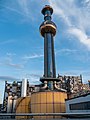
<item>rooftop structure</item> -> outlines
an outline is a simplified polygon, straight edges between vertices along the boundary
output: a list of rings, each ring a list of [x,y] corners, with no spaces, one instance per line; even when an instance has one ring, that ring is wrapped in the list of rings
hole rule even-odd
[[[52,17],[51,16],[53,12],[53,10],[51,6],[47,5],[41,10],[43,11],[41,11],[44,16],[44,21],[40,26],[40,32],[41,34],[44,38],[44,76],[39,80],[43,83],[44,83],[45,86],[43,87],[46,89],[54,90],[56,85],[56,83],[58,80],[56,77],[56,73],[55,60],[54,45],[54,37],[56,34],[56,27],[55,23],[51,21]]]
[[[66,100],[66,112],[69,113],[81,113],[88,112],[86,113],[90,112],[90,93],[87,94],[79,96],[69,99]]]
[[[44,15],[44,19],[45,21],[41,24],[40,28],[40,32],[41,34],[44,38],[44,77],[47,78],[56,78],[55,62],[54,49],[54,41],[53,37],[55,36],[56,32],[56,27],[55,23],[51,21],[51,16],[53,12],[53,9],[49,6],[48,5],[46,6],[42,9],[42,14]]]

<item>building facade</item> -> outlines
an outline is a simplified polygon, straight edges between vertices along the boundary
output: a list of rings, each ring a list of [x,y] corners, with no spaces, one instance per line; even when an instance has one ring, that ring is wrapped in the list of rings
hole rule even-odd
[[[58,82],[58,86],[59,84],[61,88],[66,89],[69,94],[76,93],[80,91],[81,89],[82,83],[83,85],[82,80],[82,76],[81,75],[79,76],[65,76],[67,75],[63,76],[62,76],[58,74],[58,77],[60,81]]]
[[[23,80],[21,81],[15,81],[12,83],[7,83],[9,82],[5,81],[5,86],[4,97],[3,101],[2,112],[7,112],[7,113],[11,112],[15,112],[15,108],[14,110],[17,98],[22,97],[28,96],[29,94],[29,82],[27,80]]]
[[[80,96],[76,97],[66,100],[66,112],[69,113],[75,113],[86,112],[90,112],[90,93]]]

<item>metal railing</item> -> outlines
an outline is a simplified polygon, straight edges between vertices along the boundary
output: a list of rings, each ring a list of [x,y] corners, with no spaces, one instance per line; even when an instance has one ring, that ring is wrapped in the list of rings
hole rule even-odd
[[[60,116],[68,118],[90,118],[90,112],[83,112],[81,113],[0,113],[0,117],[3,116],[1,117],[6,116],[14,117],[17,116],[32,116],[30,117],[37,116]]]

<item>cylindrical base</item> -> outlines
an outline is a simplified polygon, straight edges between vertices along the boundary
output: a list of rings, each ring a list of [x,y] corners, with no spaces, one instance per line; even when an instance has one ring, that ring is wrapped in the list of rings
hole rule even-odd
[[[63,92],[59,92],[51,91],[53,92],[49,91],[51,92],[41,92],[33,93],[31,97],[31,112],[34,113],[60,113],[65,112],[65,100],[67,97],[67,93]],[[35,116],[37,117],[33,116],[33,118],[40,118],[38,119],[42,118],[46,118],[44,119],[49,118],[61,118],[61,116]]]

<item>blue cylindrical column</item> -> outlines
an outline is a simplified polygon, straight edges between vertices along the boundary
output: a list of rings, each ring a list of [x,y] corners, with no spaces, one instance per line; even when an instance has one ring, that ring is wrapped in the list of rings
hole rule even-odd
[[[46,34],[47,38],[47,44],[48,48],[47,53],[48,65],[48,73],[47,77],[53,77],[52,74],[53,74],[52,71],[52,49],[51,42],[52,44],[51,34],[49,33]]]
[[[53,35],[50,33],[45,33],[44,42],[44,73],[45,77],[54,77],[55,79],[56,75],[55,66],[55,61],[54,50],[54,46]]]

